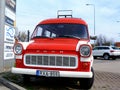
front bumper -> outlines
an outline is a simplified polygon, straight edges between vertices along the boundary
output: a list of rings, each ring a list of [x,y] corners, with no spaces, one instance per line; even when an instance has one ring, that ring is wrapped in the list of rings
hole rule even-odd
[[[78,78],[92,78],[93,74],[92,72],[85,72],[71,71],[59,71],[59,75],[60,73],[59,77],[65,77]],[[32,69],[18,68],[12,67],[12,71],[11,69],[12,73],[21,74],[34,75],[36,76],[36,73],[38,69]],[[48,71],[49,71],[49,70],[48,69]]]

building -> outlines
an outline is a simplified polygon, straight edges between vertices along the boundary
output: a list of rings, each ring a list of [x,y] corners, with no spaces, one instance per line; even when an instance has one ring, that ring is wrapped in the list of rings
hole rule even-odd
[[[14,59],[13,46],[15,42],[14,37],[15,33],[15,29],[16,15],[16,0],[0,0],[0,73],[10,69],[14,64]]]
[[[115,45],[116,46],[120,48],[120,42],[116,42]]]

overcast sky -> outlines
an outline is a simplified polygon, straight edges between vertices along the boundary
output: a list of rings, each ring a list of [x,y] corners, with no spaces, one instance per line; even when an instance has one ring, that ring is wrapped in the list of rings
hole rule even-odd
[[[95,5],[95,16],[96,21],[95,26],[96,26],[95,30],[95,34],[98,35],[103,35],[107,37],[108,39],[112,39],[112,38],[116,41],[120,41],[120,22],[116,22],[119,21],[120,21],[120,0],[17,0],[17,4],[16,19],[17,26],[19,30],[23,30],[25,31],[30,30],[31,34],[37,24],[42,20],[44,19],[53,18],[57,17],[57,11],[60,10],[73,10],[73,17],[81,18],[85,20],[87,22],[89,29],[90,35],[94,35],[94,8],[92,5],[90,6],[86,6],[86,4],[93,4]]]

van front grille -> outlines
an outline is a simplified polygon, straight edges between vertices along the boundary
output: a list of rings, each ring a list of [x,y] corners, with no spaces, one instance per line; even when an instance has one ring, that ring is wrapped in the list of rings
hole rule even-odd
[[[51,67],[58,68],[56,67],[65,68],[75,68],[77,65],[77,58],[78,57],[74,56],[69,55],[71,56],[67,55],[46,55],[42,54],[44,55],[38,54],[36,55],[25,55],[25,56],[24,60],[25,58],[24,63],[25,65],[30,66],[45,67]]]

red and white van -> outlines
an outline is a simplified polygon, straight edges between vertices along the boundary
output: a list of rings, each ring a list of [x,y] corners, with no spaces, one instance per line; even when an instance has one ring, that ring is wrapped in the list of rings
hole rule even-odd
[[[93,84],[94,80],[94,71],[92,66],[93,64],[92,47],[90,43],[90,39],[88,29],[87,23],[83,20],[80,18],[67,17],[67,15],[63,15],[61,16],[66,16],[61,18],[60,17],[52,19],[47,19],[40,22],[36,27],[33,33],[29,42],[19,42],[15,44],[14,48],[14,52],[16,56],[16,63],[15,67],[12,67],[12,73],[21,74],[25,76],[25,77],[29,77],[31,75],[37,76],[54,77],[58,77],[58,78],[62,77],[67,78],[71,78],[80,82],[80,88],[87,89],[91,88]]]

